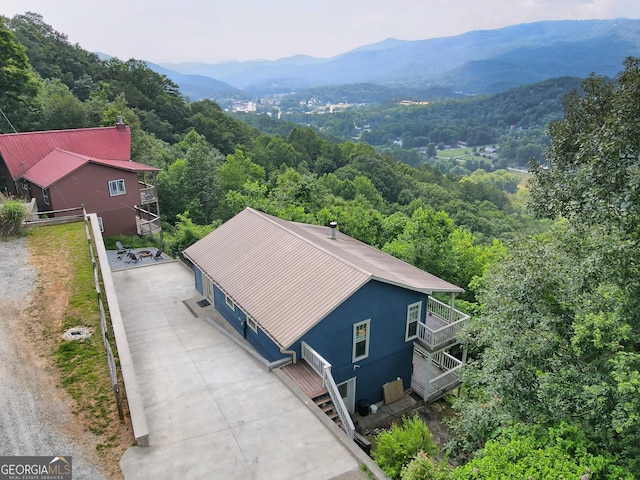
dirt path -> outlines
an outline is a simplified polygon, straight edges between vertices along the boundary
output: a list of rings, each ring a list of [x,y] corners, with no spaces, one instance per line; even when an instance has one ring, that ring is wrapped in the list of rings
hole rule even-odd
[[[73,463],[73,477],[80,479],[101,479],[119,477],[119,472],[105,467],[96,453],[95,440],[86,432],[81,423],[72,413],[73,401],[59,385],[59,377],[46,344],[33,326],[39,319],[35,318],[41,310],[32,307],[44,289],[51,288],[52,283],[37,268],[30,264],[26,240],[22,238],[6,241],[0,240],[0,386],[0,455],[71,455]],[[54,265],[56,259],[49,259]]]

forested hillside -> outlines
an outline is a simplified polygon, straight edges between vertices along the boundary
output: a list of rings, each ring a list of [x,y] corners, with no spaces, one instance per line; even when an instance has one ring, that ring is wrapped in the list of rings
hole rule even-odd
[[[356,139],[377,147],[380,152],[390,148],[405,150],[396,155],[406,163],[418,165],[426,162],[436,166],[436,153],[427,153],[432,148],[443,149],[447,146],[456,146],[460,143],[470,147],[491,146],[497,149],[496,161],[491,162],[491,167],[503,168],[508,166],[525,167],[532,157],[543,161],[543,152],[548,144],[546,132],[549,123],[563,117],[562,100],[569,92],[580,89],[581,79],[564,77],[557,78],[491,95],[451,98],[453,94],[440,89],[406,92],[408,96],[392,97],[379,104],[379,98],[389,91],[383,87],[372,85],[356,85],[337,87],[327,87],[305,91],[283,97],[278,104],[280,119],[295,125],[307,125],[324,134],[345,140]],[[270,128],[266,121],[251,114],[238,114],[238,118],[263,130]],[[326,111],[331,98],[339,98],[341,93],[349,107],[337,105],[333,114]],[[272,128],[280,128],[282,123],[274,122]]]
[[[470,350],[463,391],[455,406],[458,413],[452,427],[456,435],[449,451],[466,464],[454,469],[442,464],[443,478],[490,479],[505,471],[505,478],[632,478],[640,469],[640,320],[637,305],[640,296],[638,206],[640,87],[639,61],[630,59],[615,82],[593,76],[560,104],[558,94],[576,86],[574,79],[561,79],[497,97],[431,105],[431,109],[388,106],[388,122],[402,127],[394,135],[429,138],[429,143],[459,140],[464,128],[478,139],[512,125],[543,131],[552,120],[545,163],[535,163],[531,198],[517,176],[504,170],[477,170],[468,175],[445,174],[427,164],[412,167],[378,151],[370,143],[339,140],[318,129],[259,116],[250,124],[225,112],[212,100],[188,102],[173,82],[137,60],[99,59],[51,28],[35,13],[0,20],[0,98],[2,133],[112,125],[120,115],[132,129],[132,159],[159,167],[158,188],[167,249],[174,255],[247,206],[290,220],[321,224],[336,220],[340,230],[466,289],[458,305],[474,316],[463,337]],[[470,109],[479,120],[490,109],[503,112],[462,127],[460,119]],[[352,120],[363,128],[367,117]],[[434,137],[439,129],[449,137]]]

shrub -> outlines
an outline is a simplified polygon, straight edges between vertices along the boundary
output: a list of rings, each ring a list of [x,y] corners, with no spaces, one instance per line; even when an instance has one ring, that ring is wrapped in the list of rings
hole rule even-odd
[[[434,456],[438,454],[439,450],[427,426],[417,414],[412,418],[404,417],[402,426],[394,425],[388,430],[377,435],[376,440],[376,447],[373,453],[373,458],[383,471],[390,477],[394,479],[399,479],[403,469],[420,451],[429,456]]]
[[[440,462],[428,456],[424,452],[419,451],[413,460],[411,460],[407,466],[403,468],[401,476],[402,480],[451,480],[452,470],[446,462]]]
[[[27,212],[22,203],[16,200],[8,200],[0,206],[0,236],[14,235],[20,233],[21,228],[24,221],[27,217]]]
[[[581,430],[576,427],[561,424],[553,428],[516,426],[505,429],[497,439],[488,441],[483,449],[479,450],[471,461],[465,465],[455,469],[452,478],[456,480],[492,480],[498,478],[509,478],[545,480],[574,479],[586,478],[593,480],[609,478],[622,479],[634,479],[631,473],[616,464],[616,459],[607,453],[602,451],[595,455],[588,451],[589,444]]]

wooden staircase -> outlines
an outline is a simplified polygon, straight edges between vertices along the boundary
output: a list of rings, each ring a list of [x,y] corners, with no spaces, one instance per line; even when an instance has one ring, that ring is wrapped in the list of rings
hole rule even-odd
[[[342,424],[335,409],[334,405],[327,391],[323,386],[321,377],[303,360],[295,364],[290,364],[283,367],[281,369],[329,418],[341,428]]]
[[[337,426],[342,427],[342,423],[336,411],[332,400],[326,390],[323,391],[325,392],[321,394],[312,399],[317,406],[334,422]]]

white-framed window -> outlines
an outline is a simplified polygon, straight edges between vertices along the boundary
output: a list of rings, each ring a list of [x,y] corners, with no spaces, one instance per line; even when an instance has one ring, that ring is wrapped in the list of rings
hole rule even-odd
[[[44,188],[42,188],[42,192],[43,200],[45,205],[50,205],[50,202],[48,189]]]
[[[355,362],[367,358],[369,354],[370,324],[370,319],[353,324],[353,338],[352,361]]]
[[[97,217],[98,224],[99,226],[100,232],[104,232],[104,228],[103,221],[102,217]]]
[[[421,316],[421,312],[422,302],[417,302],[407,306],[407,315],[405,337],[405,341],[408,341],[414,339],[418,336],[418,324]]]
[[[115,196],[122,195],[126,194],[125,183],[124,179],[120,179],[116,180],[110,180],[109,183],[109,190],[110,196]]]
[[[235,310],[235,305],[233,301],[229,296],[225,295],[225,302],[226,304],[231,310]]]
[[[257,324],[251,317],[247,317],[247,324],[256,334],[257,332]]]

